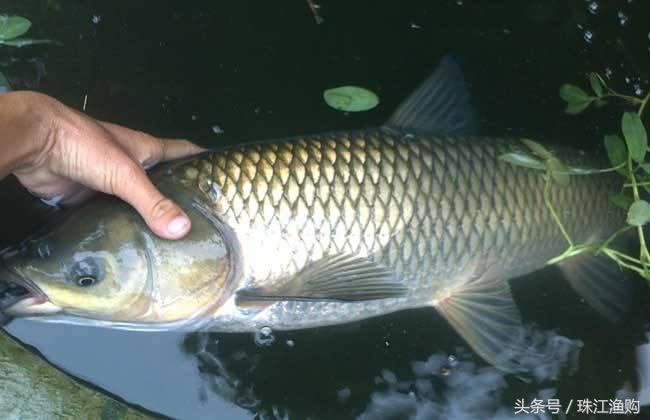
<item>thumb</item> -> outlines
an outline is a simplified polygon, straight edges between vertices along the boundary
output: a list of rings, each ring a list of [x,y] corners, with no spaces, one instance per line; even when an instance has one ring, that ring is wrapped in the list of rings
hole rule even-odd
[[[130,170],[120,174],[124,181],[116,183],[113,187],[113,194],[132,205],[143,218],[150,229],[158,236],[168,239],[179,239],[186,235],[191,227],[191,220],[180,207],[170,199],[162,195],[151,182],[142,168],[138,165],[133,165]]]

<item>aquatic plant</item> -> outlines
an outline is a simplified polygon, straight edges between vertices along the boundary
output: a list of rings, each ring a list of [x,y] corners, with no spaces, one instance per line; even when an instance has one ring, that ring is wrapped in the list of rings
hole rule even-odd
[[[650,193],[650,161],[646,161],[648,146],[647,133],[641,120],[650,98],[650,92],[643,99],[619,93],[609,87],[603,78],[597,73],[592,73],[587,76],[593,95],[576,85],[568,84],[562,85],[559,92],[560,96],[566,103],[565,113],[574,115],[579,114],[591,106],[604,106],[610,98],[622,101],[628,106],[636,107],[636,112],[625,111],[621,116],[621,133],[604,135],[604,144],[610,163],[614,166],[606,169],[588,169],[567,167],[549,151],[539,144],[529,139],[523,140],[530,152],[515,152],[502,155],[500,158],[513,164],[539,170],[545,170],[544,200],[546,205],[568,243],[567,251],[547,262],[553,264],[586,251],[608,256],[620,266],[635,271],[650,282],[650,254],[644,232],[643,227],[650,222],[650,203],[641,196],[640,189],[644,188]],[[552,184],[567,185],[570,175],[587,175],[615,171],[622,175],[622,193],[614,194],[609,197],[609,201],[627,212],[626,225],[617,231],[602,243],[576,244],[569,235],[551,201],[550,192]],[[621,234],[632,229],[636,229],[640,246],[638,257],[629,255],[611,246],[614,240]]]
[[[48,39],[40,39],[22,38],[22,36],[28,32],[32,25],[31,21],[24,17],[16,16],[0,15],[0,46],[4,46],[20,48],[26,46],[40,44],[60,44],[59,42]]]
[[[24,17],[20,16],[10,16],[0,14],[0,47],[3,46],[18,48],[39,44],[48,44],[61,45],[59,42],[48,39],[40,39],[22,38],[30,29],[32,25],[31,21]],[[12,90],[11,86],[7,78],[0,71],[0,93],[6,92]]]

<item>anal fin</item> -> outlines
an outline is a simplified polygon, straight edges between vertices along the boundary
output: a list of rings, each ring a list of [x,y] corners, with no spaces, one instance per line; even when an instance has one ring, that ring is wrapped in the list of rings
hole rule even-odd
[[[464,285],[455,288],[433,303],[439,311],[480,357],[499,369],[511,373],[530,375],[538,379],[554,379],[560,374],[560,370],[566,366],[573,367],[576,363],[580,345],[574,341],[547,331],[536,330],[523,325],[519,311],[511,295],[508,282],[501,279],[491,279],[477,278]]]
[[[366,258],[347,254],[342,254],[333,256],[328,256],[306,267],[295,275],[282,282],[269,286],[254,287],[238,290],[236,299],[247,301],[303,301],[307,300],[340,301],[359,301],[390,298],[403,296],[407,291],[405,285],[397,279],[393,272]]]

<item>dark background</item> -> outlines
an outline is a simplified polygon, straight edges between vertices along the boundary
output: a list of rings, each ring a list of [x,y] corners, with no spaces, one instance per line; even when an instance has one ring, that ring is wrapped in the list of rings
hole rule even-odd
[[[648,90],[650,3],[642,1],[527,0],[493,1],[321,1],[323,24],[317,25],[306,1],[73,1],[1,0],[0,13],[24,15],[34,22],[28,37],[56,39],[64,46],[37,46],[20,49],[0,48],[0,69],[16,89],[37,89],[81,110],[86,94],[88,115],[167,137],[185,137],[209,146],[329,130],[381,125],[395,107],[432,72],[441,56],[451,53],[464,69],[482,121],[481,134],[519,136],[571,144],[588,151],[599,150],[603,134],[617,130],[621,107],[607,107],[575,117],[565,115],[557,91],[567,81],[587,87],[586,72],[611,73],[610,86],[626,94]],[[394,418],[407,418],[413,411],[428,419],[427,406],[440,416],[459,404],[467,418],[512,415],[513,401],[551,388],[559,398],[612,398],[625,382],[635,383],[634,347],[639,341],[640,316],[623,328],[608,325],[571,291],[553,268],[512,283],[525,319],[585,342],[577,372],[556,383],[530,384],[488,370],[433,310],[412,311],[342,327],[278,334],[272,347],[257,347],[249,335],[151,335],[68,326],[13,323],[9,332],[36,346],[53,364],[133,404],[174,417],[219,418],[218,412],[247,418],[243,411],[227,411],[231,402],[263,417],[320,418],[351,418],[382,404],[398,408]],[[44,209],[9,178],[0,187],[0,246],[10,244],[42,225]],[[324,89],[346,84],[360,85],[379,93],[381,104],[368,113],[347,114],[328,108],[321,98]],[[463,362],[454,377],[439,369],[432,377],[433,390],[419,389],[410,364],[433,355],[455,355]],[[398,381],[377,380],[386,368],[397,375]],[[341,402],[337,392],[349,387],[352,396]],[[208,354],[215,355],[227,368],[217,368]],[[475,384],[475,388],[459,388],[461,383]],[[225,133],[213,133],[215,124]]]

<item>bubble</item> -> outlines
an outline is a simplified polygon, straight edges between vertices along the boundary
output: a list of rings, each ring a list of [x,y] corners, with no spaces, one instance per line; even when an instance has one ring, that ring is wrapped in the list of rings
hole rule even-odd
[[[627,24],[628,18],[624,13],[619,11],[617,15],[621,26],[625,26]]]
[[[93,15],[92,17],[92,21],[95,25],[96,24],[100,23],[102,19],[101,15]]]
[[[224,131],[219,125],[213,125],[211,128],[213,132],[213,133],[217,134],[221,134],[225,132]]]
[[[288,347],[294,347],[295,343],[293,340],[286,340],[286,343]]]
[[[589,12],[594,15],[598,13],[599,9],[599,5],[597,2],[593,1],[594,2],[589,3],[588,8]]]
[[[588,30],[587,29],[584,33],[583,37],[586,42],[588,43],[592,43],[594,35],[592,31]]]
[[[350,398],[351,394],[351,390],[348,386],[344,388],[337,391],[337,398],[340,403],[347,401]]]
[[[458,361],[455,355],[452,354],[448,356],[447,361],[448,365],[451,367],[455,367],[458,363]]]
[[[635,84],[633,87],[634,89],[634,93],[638,96],[643,96],[644,92],[640,85],[639,84]]]
[[[273,331],[271,327],[265,326],[258,329],[255,333],[255,343],[259,346],[268,346],[272,345],[275,340],[275,336],[273,335]]]

